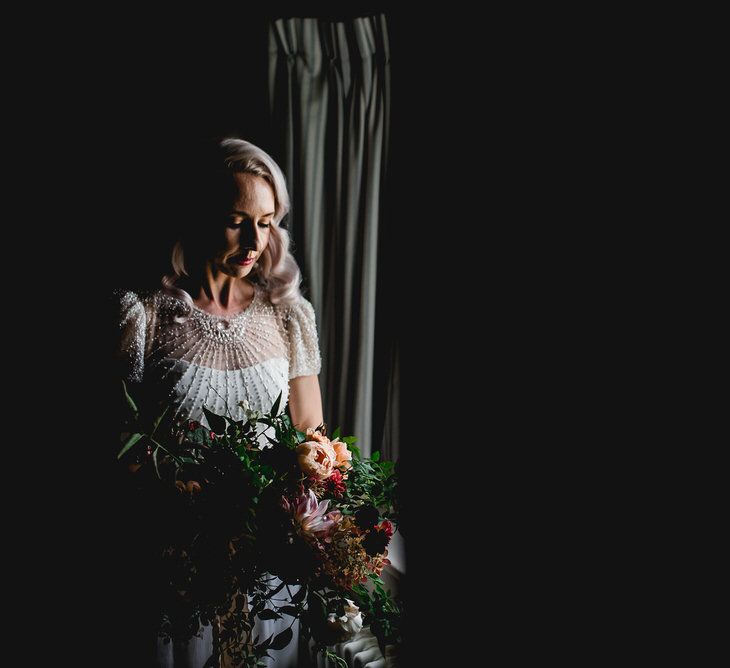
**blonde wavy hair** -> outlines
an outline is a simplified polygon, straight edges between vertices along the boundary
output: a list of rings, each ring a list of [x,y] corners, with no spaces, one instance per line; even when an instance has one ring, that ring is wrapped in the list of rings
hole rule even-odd
[[[300,297],[301,272],[290,250],[291,242],[289,232],[279,224],[290,210],[290,201],[283,172],[270,155],[250,142],[234,137],[227,137],[203,147],[200,161],[187,172],[190,202],[178,238],[173,247],[171,259],[172,273],[165,274],[161,280],[164,291],[182,299],[192,311],[193,299],[184,286],[192,271],[201,268],[216,248],[218,230],[213,226],[206,227],[202,224],[218,207],[227,206],[233,184],[232,173],[250,173],[264,178],[272,187],[275,198],[275,211],[272,221],[268,244],[247,279],[264,289],[272,303],[291,304]]]

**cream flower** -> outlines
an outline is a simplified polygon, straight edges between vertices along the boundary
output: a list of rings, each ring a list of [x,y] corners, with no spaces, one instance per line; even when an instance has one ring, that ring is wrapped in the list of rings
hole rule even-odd
[[[352,453],[348,449],[346,444],[338,439],[330,443],[335,453],[336,459],[336,466],[339,468],[343,468],[348,469],[352,467],[351,461],[352,457]]]
[[[358,633],[361,629],[363,625],[362,613],[352,600],[345,599],[346,603],[343,615],[339,617],[334,613],[329,613],[327,622],[330,629],[342,633],[352,636]]]
[[[307,475],[321,481],[328,478],[337,464],[337,457],[333,448],[328,441],[326,442],[308,441],[297,446],[296,451],[301,470]]]
[[[247,420],[249,422],[254,426],[256,426],[258,420],[262,417],[262,413],[256,410],[252,410],[247,400],[244,399],[238,402],[238,404],[243,410]]]

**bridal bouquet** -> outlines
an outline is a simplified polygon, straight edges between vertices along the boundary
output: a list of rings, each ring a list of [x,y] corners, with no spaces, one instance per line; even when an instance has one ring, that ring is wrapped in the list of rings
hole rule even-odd
[[[146,504],[162,520],[155,547],[160,571],[160,633],[165,639],[191,638],[202,624],[214,624],[214,651],[210,665],[222,654],[235,665],[258,666],[271,650],[286,648],[293,636],[291,627],[297,619],[305,639],[338,666],[346,664],[329,649],[368,625],[382,646],[399,643],[402,602],[387,592],[379,575],[388,562],[388,544],[396,528],[398,504],[395,463],[381,460],[377,451],[369,459],[361,456],[354,437],[341,436],[338,429],[329,437],[325,425],[302,432],[295,428],[286,412],[279,413],[281,394],[267,414],[254,411],[244,404],[245,421],[204,410],[210,429],[194,421],[174,421],[168,406],[157,406],[154,416],[143,414],[123,383],[123,393],[127,411],[118,459],[143,465],[134,478]],[[252,637],[255,617],[265,620],[292,618],[287,628],[266,638]],[[265,427],[268,447],[259,447],[261,427]]]

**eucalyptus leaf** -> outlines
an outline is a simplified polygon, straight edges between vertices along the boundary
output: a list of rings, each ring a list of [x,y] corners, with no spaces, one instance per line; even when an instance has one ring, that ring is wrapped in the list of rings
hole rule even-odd
[[[137,443],[144,435],[139,433],[134,433],[129,437],[117,456],[117,459],[119,459]]]
[[[157,475],[161,480],[161,475],[159,470],[158,459],[159,448],[155,448],[152,454],[152,458],[155,469]]]
[[[322,596],[315,591],[311,590],[309,595],[308,600],[309,609],[313,611],[317,611],[321,620],[327,619],[327,611],[326,602]]]
[[[233,436],[237,434],[239,430],[243,430],[243,422],[234,420],[228,416],[223,416],[227,424],[225,431],[226,434]]]
[[[151,435],[154,435],[162,421],[164,417],[168,411],[170,406],[171,405],[167,404],[162,411],[154,420],[152,424],[152,428]]]
[[[291,640],[293,636],[293,632],[291,628],[288,628],[276,635],[276,636],[268,649],[274,650],[278,650],[282,649],[288,645]]]
[[[279,584],[274,590],[270,592],[269,596],[272,597],[279,593],[286,586],[286,582],[283,581],[279,583]]]
[[[277,398],[274,403],[270,412],[272,416],[276,416],[278,413],[280,404],[282,397],[283,392],[280,392]]]
[[[210,426],[211,430],[217,434],[224,434],[226,430],[226,422],[223,417],[212,412],[207,408],[203,406],[203,410],[206,417]]]
[[[124,396],[127,404],[133,412],[136,418],[139,414],[139,410],[136,404],[132,398],[128,391],[126,382],[122,378],[122,387]]]
[[[294,617],[296,617],[299,613],[299,608],[296,606],[283,606],[277,609],[280,614],[288,615]]]
[[[307,592],[307,586],[301,586],[299,590],[294,595],[291,599],[291,603],[298,604],[302,602],[306,596]]]

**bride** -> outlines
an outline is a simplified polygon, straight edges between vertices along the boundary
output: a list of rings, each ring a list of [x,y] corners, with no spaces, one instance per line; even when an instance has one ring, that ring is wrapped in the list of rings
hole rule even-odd
[[[172,402],[177,416],[209,426],[202,407],[219,414],[229,410],[236,421],[246,419],[244,406],[266,413],[281,392],[280,412],[288,402],[292,423],[302,431],[323,423],[321,393],[318,379],[321,363],[313,306],[300,292],[301,273],[289,249],[289,233],[279,225],[289,209],[289,199],[282,170],[265,151],[240,138],[228,138],[216,143],[194,167],[196,192],[185,193],[184,209],[188,212],[172,252],[172,273],[163,277],[161,287],[143,291],[117,290],[120,336],[117,354],[123,376],[132,387],[143,389],[148,397]],[[155,665],[167,668],[202,668],[213,652],[213,628],[208,624],[188,643],[165,643],[160,639],[155,640]],[[297,666],[298,624],[293,625],[294,637],[285,649],[271,652],[277,668]],[[264,638],[289,626],[289,621],[255,620],[254,634]],[[201,486],[197,481],[188,481],[186,492],[194,495]],[[138,462],[129,466],[132,473],[149,464]],[[263,431],[259,437],[261,447],[267,443]]]

